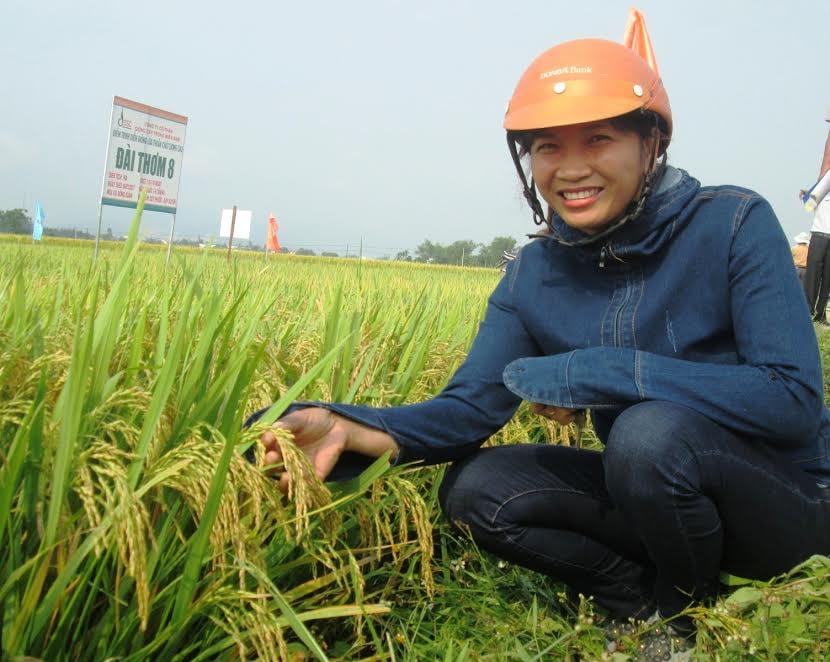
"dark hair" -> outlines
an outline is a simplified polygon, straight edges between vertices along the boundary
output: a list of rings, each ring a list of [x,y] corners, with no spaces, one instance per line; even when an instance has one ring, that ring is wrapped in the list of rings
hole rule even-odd
[[[637,109],[629,113],[611,118],[607,120],[612,127],[619,131],[635,133],[644,139],[650,137],[654,128],[658,129],[661,144],[667,145],[668,141],[667,125],[664,119],[652,111]],[[519,156],[523,157],[529,154],[533,142],[539,134],[539,130],[511,131],[511,136],[519,145]],[[661,152],[666,150],[662,148]]]
[[[665,120],[654,112],[639,109],[629,113],[609,119],[609,123],[617,130],[637,133],[642,138],[646,138],[652,136],[652,131],[656,128],[663,139],[667,136],[667,130]]]

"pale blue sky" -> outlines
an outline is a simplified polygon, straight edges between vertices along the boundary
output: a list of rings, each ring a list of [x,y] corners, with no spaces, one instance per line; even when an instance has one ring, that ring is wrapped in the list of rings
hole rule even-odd
[[[130,2],[4,0],[0,5],[0,210],[43,202],[48,224],[95,228],[112,97],[123,96],[190,117],[180,186],[177,235],[217,234],[221,208],[235,204],[254,211],[255,239],[263,240],[268,211],[278,215],[283,245],[341,252],[363,241],[367,255],[393,254],[427,239],[444,244],[462,238],[486,243],[499,234],[520,238],[535,228],[520,195],[501,127],[505,105],[521,73],[535,56],[557,42],[580,37],[622,38],[630,3],[614,0],[588,2],[523,0],[515,2],[353,0],[349,2],[150,1]],[[674,112],[675,136],[669,159],[707,184],[731,183],[751,187],[770,199],[789,237],[809,228],[810,218],[796,200],[797,189],[815,180],[828,128],[823,119],[830,103],[826,66],[830,59],[830,3],[818,0],[765,3],[736,0],[683,2],[645,0],[635,5],[644,13]],[[123,232],[132,213],[104,206],[103,225]],[[144,232],[161,237],[169,230],[169,214],[147,213]]]

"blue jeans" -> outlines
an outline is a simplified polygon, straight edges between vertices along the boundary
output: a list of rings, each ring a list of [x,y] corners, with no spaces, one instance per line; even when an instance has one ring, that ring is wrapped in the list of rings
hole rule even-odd
[[[446,517],[464,529],[468,529],[479,546],[507,560],[554,577],[597,602],[616,617],[646,616],[656,605],[664,617],[673,616],[692,603],[716,594],[720,569],[742,577],[765,579],[786,571],[813,554],[830,554],[830,490],[818,487],[813,476],[781,458],[774,449],[760,442],[734,434],[688,407],[651,400],[632,406],[621,413],[612,426],[604,453],[558,446],[527,444],[486,448],[451,466],[441,486],[440,499]]]

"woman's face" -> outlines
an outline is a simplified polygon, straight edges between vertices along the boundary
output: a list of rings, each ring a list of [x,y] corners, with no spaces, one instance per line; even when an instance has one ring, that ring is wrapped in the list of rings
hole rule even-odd
[[[639,191],[647,168],[647,156],[651,141],[634,132],[615,129],[608,121],[590,123],[551,128],[540,131],[533,141],[530,150],[532,176],[541,196],[568,225],[589,234],[596,234],[606,225],[620,216]]]

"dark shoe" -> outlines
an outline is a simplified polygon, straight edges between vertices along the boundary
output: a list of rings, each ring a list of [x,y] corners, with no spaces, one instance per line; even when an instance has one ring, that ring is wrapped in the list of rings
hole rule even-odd
[[[663,626],[655,630],[642,635],[638,649],[638,655],[636,659],[642,662],[685,662],[691,659],[695,643],[677,634],[670,626]]]
[[[647,621],[630,620],[611,620],[605,628],[606,648],[609,653],[619,652],[633,654],[632,658],[640,662],[684,662],[690,660],[694,647],[694,634],[690,635],[684,634],[668,624],[661,624],[659,615],[655,612]]]

